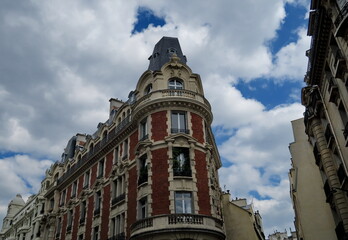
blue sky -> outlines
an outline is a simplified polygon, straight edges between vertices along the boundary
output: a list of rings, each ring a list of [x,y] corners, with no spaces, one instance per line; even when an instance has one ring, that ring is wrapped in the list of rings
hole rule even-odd
[[[189,67],[201,76],[206,97],[211,103],[214,116],[213,128],[223,163],[220,173],[220,185],[230,190],[232,197],[246,197],[262,215],[266,235],[274,231],[292,227],[293,213],[290,201],[287,173],[291,163],[287,145],[293,141],[290,121],[302,117],[303,109],[300,103],[300,90],[304,86],[303,79],[308,64],[304,53],[309,47],[310,40],[306,35],[309,0],[220,1],[212,3],[208,1],[172,2],[124,2],[111,0],[100,2],[73,2],[66,0],[43,3],[12,1],[7,0],[0,3],[0,79],[0,119],[2,123],[0,130],[0,219],[5,215],[8,202],[19,192],[26,198],[38,190],[46,169],[59,158],[68,140],[77,133],[94,133],[97,125],[108,117],[108,100],[112,97],[126,100],[129,92],[133,90],[140,75],[147,69],[149,56],[158,40],[163,36],[178,37],[183,51],[187,58]]]

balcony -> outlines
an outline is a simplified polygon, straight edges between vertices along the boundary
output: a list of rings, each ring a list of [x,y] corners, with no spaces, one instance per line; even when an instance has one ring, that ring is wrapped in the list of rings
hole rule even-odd
[[[131,239],[140,239],[145,236],[154,236],[158,234],[162,234],[180,232],[181,234],[186,233],[207,233],[211,234],[216,237],[211,239],[225,239],[223,228],[223,224],[221,220],[208,216],[203,215],[189,214],[171,214],[169,215],[162,215],[143,219],[136,222],[131,226]]]
[[[124,232],[119,234],[118,234],[107,239],[110,240],[125,240],[126,238],[125,237],[125,233]]]
[[[135,102],[133,106],[133,113],[137,112],[138,109],[143,108],[143,105],[147,104],[149,102],[161,102],[161,103],[174,100],[187,100],[192,102],[196,102],[198,106],[199,105],[204,106],[204,109],[210,111],[211,107],[209,102],[206,100],[204,96],[195,92],[189,90],[181,89],[162,89],[164,90],[160,90],[154,91],[142,97]]]
[[[125,200],[125,193],[122,194],[112,199],[112,206],[113,206],[119,203],[124,200]]]
[[[94,211],[94,216],[99,216],[100,214],[100,208],[96,208]]]
[[[79,221],[79,223],[80,225],[84,225],[85,223],[85,216],[83,216]]]

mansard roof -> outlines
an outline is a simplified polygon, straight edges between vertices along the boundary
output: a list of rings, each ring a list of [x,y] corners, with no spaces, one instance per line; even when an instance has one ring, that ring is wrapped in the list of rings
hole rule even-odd
[[[171,55],[175,54],[179,57],[181,62],[185,64],[186,64],[187,60],[186,61],[186,56],[183,55],[179,42],[178,38],[170,37],[162,37],[162,39],[155,45],[153,53],[148,59],[150,60],[148,70],[155,71],[159,71],[164,64],[170,61]]]

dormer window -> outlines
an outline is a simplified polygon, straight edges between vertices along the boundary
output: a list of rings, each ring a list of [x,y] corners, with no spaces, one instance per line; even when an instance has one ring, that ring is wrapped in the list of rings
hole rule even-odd
[[[177,53],[177,49],[170,47],[172,48],[168,48],[167,50],[167,54],[168,52],[171,56],[172,55]]]
[[[144,95],[146,95],[152,92],[152,84],[151,84],[147,85],[147,86],[144,91]]]
[[[180,80],[176,78],[172,79],[170,79],[168,83],[168,88],[171,89],[183,89],[183,82]]]

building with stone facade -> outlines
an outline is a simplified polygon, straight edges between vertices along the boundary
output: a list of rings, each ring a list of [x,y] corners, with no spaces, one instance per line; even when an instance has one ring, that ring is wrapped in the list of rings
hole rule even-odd
[[[275,231],[275,232],[269,235],[267,240],[297,240],[297,237],[296,232],[290,230],[290,234],[288,237],[288,234],[286,230],[283,232]]]
[[[38,195],[33,196],[32,207],[28,203],[19,211],[15,210],[6,216],[0,236],[1,240],[17,239],[22,240],[40,239],[57,240],[85,240],[164,239],[198,239],[221,240],[225,239],[228,226],[224,221],[221,200],[221,192],[217,171],[222,165],[211,128],[213,118],[210,104],[204,96],[203,86],[199,75],[192,72],[186,64],[186,58],[183,54],[177,38],[163,37],[155,46],[148,68],[140,77],[134,91],[129,92],[128,100],[124,102],[117,99],[110,99],[110,112],[108,121],[98,124],[97,130],[93,135],[77,134],[70,139],[60,161],[56,162],[47,172]],[[9,223],[15,214],[18,219]],[[25,228],[17,228],[17,223]]]
[[[241,198],[231,199],[229,192],[222,194],[222,201],[223,217],[225,224],[226,240],[236,240],[234,239],[243,240],[252,240],[250,239],[264,240],[265,236],[263,230],[262,222],[262,218],[258,211],[255,212],[252,204],[247,204],[247,200],[245,198]]]
[[[290,144],[291,162],[292,167],[289,172],[290,188],[290,194],[295,214],[295,219],[294,223],[300,240],[303,239],[314,239],[319,240],[336,239],[335,226],[329,203],[327,205],[325,193],[323,192],[324,186],[320,172],[317,167],[312,147],[305,132],[305,126],[302,118],[297,120],[292,121],[292,125],[294,138],[294,142]]]
[[[319,190],[325,195],[324,199],[320,198],[315,200],[328,204],[331,213],[329,221],[333,221],[333,230],[337,239],[348,239],[348,201],[347,194],[348,186],[347,177],[348,155],[348,117],[347,113],[348,105],[348,93],[347,89],[348,83],[347,61],[348,53],[348,10],[348,3],[344,0],[311,0],[308,30],[308,35],[312,37],[310,49],[306,53],[309,59],[308,64],[308,70],[305,77],[306,86],[302,90],[302,103],[305,107],[304,124],[308,142],[308,151],[312,152],[314,159],[307,159],[303,158],[302,161],[314,161],[316,165],[315,169],[320,173],[320,180],[323,185]],[[295,226],[300,222],[304,222],[307,217],[316,218],[317,214],[310,216],[301,216],[297,213]],[[304,236],[298,235],[299,239]],[[296,196],[298,201],[300,196]],[[297,229],[298,233],[302,232]]]

